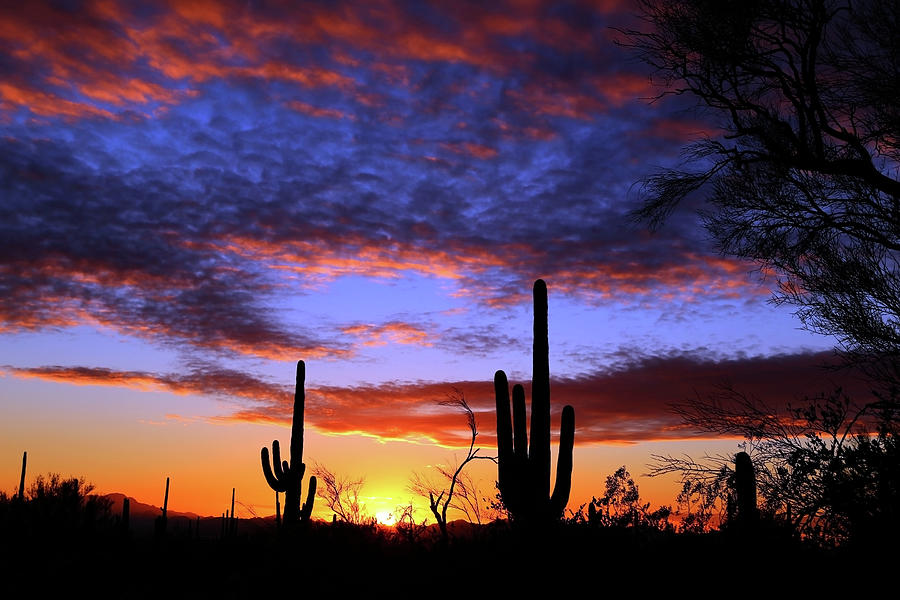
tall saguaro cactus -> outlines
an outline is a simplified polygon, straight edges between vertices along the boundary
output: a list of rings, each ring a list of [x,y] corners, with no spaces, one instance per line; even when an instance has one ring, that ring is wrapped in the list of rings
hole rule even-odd
[[[268,448],[263,447],[261,451],[261,460],[264,475],[269,486],[277,492],[285,492],[285,502],[283,520],[286,526],[310,520],[316,489],[316,479],[313,475],[309,479],[307,501],[300,507],[301,483],[306,466],[302,461],[304,426],[305,386],[305,363],[301,360],[297,363],[296,384],[294,399],[290,451],[290,462],[281,460],[279,441],[275,440],[272,444],[272,463],[270,463]]]
[[[498,457],[498,484],[503,502],[514,520],[528,524],[547,523],[561,518],[568,502],[571,486],[575,421],[574,410],[571,406],[565,406],[562,412],[556,482],[550,495],[550,402],[547,286],[540,278],[534,285],[534,329],[530,448],[526,431],[525,391],[521,384],[514,385],[512,392],[512,422],[510,416],[510,400],[507,376],[502,370],[496,372],[494,379],[497,419]]]

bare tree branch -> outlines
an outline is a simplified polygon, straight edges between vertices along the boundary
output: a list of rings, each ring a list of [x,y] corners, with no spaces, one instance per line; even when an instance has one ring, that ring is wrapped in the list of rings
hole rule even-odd
[[[475,416],[465,399],[463,392],[454,387],[447,400],[439,401],[440,406],[458,407],[465,413],[467,425],[471,434],[470,442],[466,457],[453,468],[439,466],[435,467],[440,479],[440,484],[418,473],[412,473],[409,489],[417,495],[428,498],[430,508],[439,526],[443,541],[450,539],[447,529],[447,513],[450,508],[458,510],[471,522],[481,523],[485,512],[480,506],[478,489],[473,479],[462,471],[471,462],[477,460],[490,460],[496,462],[496,458],[478,455],[480,448],[474,448],[478,433]]]

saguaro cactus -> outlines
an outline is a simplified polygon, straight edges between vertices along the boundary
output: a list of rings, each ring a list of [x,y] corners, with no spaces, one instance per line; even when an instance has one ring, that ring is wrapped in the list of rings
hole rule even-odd
[[[551,496],[550,491],[550,405],[547,288],[545,282],[539,279],[534,283],[534,326],[530,448],[526,431],[525,390],[519,383],[512,388],[513,404],[511,423],[509,386],[506,374],[501,370],[496,372],[494,379],[497,419],[498,457],[498,484],[503,502],[515,521],[533,524],[550,522],[561,518],[568,502],[571,486],[575,421],[574,410],[571,406],[565,406],[562,412],[556,482]]]
[[[286,526],[309,520],[314,501],[316,488],[316,479],[313,475],[309,479],[307,501],[300,507],[301,483],[306,467],[302,461],[305,394],[305,364],[302,360],[297,363],[296,385],[294,399],[290,451],[290,462],[281,460],[279,443],[276,439],[272,444],[272,463],[270,463],[268,448],[263,447],[261,451],[261,460],[264,475],[269,486],[277,492],[285,492],[285,501],[283,521]]]
[[[166,522],[167,518],[167,506],[168,502],[169,490],[170,479],[171,478],[167,477],[166,482],[166,487],[165,491],[164,502],[161,515],[164,523]]]
[[[740,527],[749,527],[756,521],[757,515],[756,481],[754,468],[750,456],[745,452],[738,452],[735,457],[735,475],[734,479],[736,500],[736,521]]]
[[[130,500],[127,496],[123,498],[122,514],[121,519],[121,528],[123,535],[127,535],[129,531],[130,525]]]
[[[19,501],[23,501],[24,499],[25,478],[26,474],[27,456],[27,450],[23,454],[21,473],[20,482],[17,496]]]
[[[161,514],[157,517],[155,523],[157,537],[163,537],[166,535],[167,523],[167,510],[169,491],[170,478],[167,476],[164,503],[161,509]]]
[[[231,515],[229,525],[229,535],[235,538],[237,529],[237,520],[235,510],[235,489],[234,486],[232,491],[231,510]]]
[[[281,509],[279,497],[279,493],[276,489],[275,494],[275,504],[276,514],[275,512],[276,528],[280,529],[281,525]]]

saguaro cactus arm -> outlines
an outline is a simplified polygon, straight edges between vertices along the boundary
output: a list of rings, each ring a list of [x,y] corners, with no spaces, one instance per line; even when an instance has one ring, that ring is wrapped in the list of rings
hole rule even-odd
[[[261,450],[261,459],[264,476],[269,486],[274,490],[278,492],[285,492],[287,488],[287,482],[284,473],[285,469],[281,463],[279,442],[275,439],[272,444],[273,445],[272,454],[274,461],[275,473],[270,465],[268,448],[264,447]]]
[[[551,500],[551,514],[561,516],[564,512],[570,495],[573,464],[574,430],[575,422],[574,409],[568,405],[563,408],[560,430],[560,438],[557,462],[557,476]]]
[[[300,513],[300,520],[307,521],[310,519],[315,497],[316,496],[317,480],[315,476],[311,476],[308,483],[307,498],[302,507]]]

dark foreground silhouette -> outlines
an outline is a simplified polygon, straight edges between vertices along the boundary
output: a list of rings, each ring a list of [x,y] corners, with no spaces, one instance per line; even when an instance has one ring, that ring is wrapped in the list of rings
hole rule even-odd
[[[269,594],[381,595],[502,597],[511,593],[559,597],[595,595],[611,591],[682,590],[687,594],[713,594],[732,589],[748,594],[832,592],[859,579],[888,578],[899,554],[894,536],[851,538],[845,544],[830,548],[800,534],[789,517],[757,506],[757,471],[749,454],[739,452],[722,472],[726,510],[717,530],[705,532],[706,516],[692,529],[685,517],[678,528],[669,522],[670,507],[651,512],[639,499],[637,488],[624,466],[607,480],[607,493],[564,519],[571,485],[575,411],[563,408],[556,485],[550,495],[550,413],[546,285],[539,279],[534,286],[535,324],[530,447],[525,429],[525,395],[521,384],[513,388],[510,414],[509,384],[502,370],[495,375],[498,437],[498,508],[509,517],[480,526],[456,522],[428,528],[409,520],[394,528],[310,519],[317,479],[310,477],[306,503],[301,503],[305,363],[298,363],[289,461],[282,461],[278,442],[260,452],[264,477],[276,493],[285,493],[284,517],[235,520],[233,493],[231,511],[218,518],[173,512],[168,509],[168,478],[162,507],[149,506],[119,495],[97,497],[83,480],[39,476],[25,494],[26,454],[17,495],[0,494],[0,563],[4,571],[3,597],[91,594],[96,597],[254,598]]]
[[[613,518],[597,509],[535,529],[531,523],[500,520],[481,526],[460,522],[451,523],[449,542],[435,526],[428,528],[411,523],[396,528],[311,520],[302,527],[280,527],[273,517],[237,520],[168,511],[166,529],[158,528],[161,508],[127,500],[121,495],[95,496],[82,480],[40,476],[23,497],[0,495],[0,563],[5,571],[3,594],[37,592],[38,597],[87,591],[96,597],[252,598],[271,593],[368,594],[375,592],[444,597],[465,590],[475,597],[544,589],[555,590],[555,596],[581,595],[577,590],[660,589],[683,585],[697,590],[741,586],[787,592],[809,592],[847,583],[860,575],[885,578],[897,552],[890,539],[884,545],[852,546],[826,550],[809,543],[754,508],[755,486],[750,458],[740,453],[735,459],[737,513],[717,531],[690,534],[631,512]]]
[[[539,278],[533,286],[534,312],[533,365],[530,447],[528,441],[524,387],[517,383],[513,388],[511,421],[509,386],[505,371],[497,370],[494,379],[496,402],[498,458],[498,488],[509,514],[520,524],[535,528],[561,519],[569,499],[572,477],[575,428],[575,414],[572,406],[565,406],[562,413],[556,483],[550,495],[551,452],[550,447],[550,392],[547,285]]]

